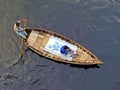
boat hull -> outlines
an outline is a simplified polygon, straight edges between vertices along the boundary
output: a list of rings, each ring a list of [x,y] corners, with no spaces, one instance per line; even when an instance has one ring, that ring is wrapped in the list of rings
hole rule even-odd
[[[25,42],[26,46],[30,48],[32,50],[40,55],[41,55],[47,58],[57,61],[66,63],[82,65],[89,65],[102,64],[104,63],[100,60],[92,53],[87,49],[74,41],[66,37],[54,32],[47,30],[41,29],[27,28],[26,31],[28,34],[28,36]],[[76,57],[73,58],[73,57],[66,56],[61,54],[60,51],[60,47],[65,44],[69,46],[78,53]]]

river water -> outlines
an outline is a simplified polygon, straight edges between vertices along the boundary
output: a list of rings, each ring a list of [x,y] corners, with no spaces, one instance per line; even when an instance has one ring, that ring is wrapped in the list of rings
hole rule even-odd
[[[119,56],[120,50],[120,0],[0,0],[0,90],[120,90],[120,72],[119,70],[120,66],[120,54]],[[28,49],[24,45],[24,54],[22,60],[18,60],[19,52],[20,40],[16,34],[13,30],[13,24],[18,20],[22,18],[27,18],[27,27],[37,28],[41,27],[59,33],[68,37],[84,46],[91,51],[105,63],[103,65],[93,66],[78,66],[67,64],[55,62],[51,60],[45,58],[39,55]]]

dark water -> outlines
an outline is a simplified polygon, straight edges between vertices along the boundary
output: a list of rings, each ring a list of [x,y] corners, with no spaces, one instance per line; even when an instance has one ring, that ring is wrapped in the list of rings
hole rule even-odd
[[[0,0],[0,90],[119,90],[120,88],[120,69],[119,71],[120,65],[120,0]],[[14,22],[21,18],[27,18],[28,22],[27,21],[27,26],[35,28],[40,28],[40,27],[51,30],[66,36],[74,40],[87,48],[100,58],[104,63],[103,65],[99,65],[99,67],[91,67],[73,66],[66,64],[55,62],[40,56],[28,49],[24,53],[22,60],[18,62],[19,49],[20,41],[17,36],[12,29]],[[23,49],[26,49],[25,45]]]

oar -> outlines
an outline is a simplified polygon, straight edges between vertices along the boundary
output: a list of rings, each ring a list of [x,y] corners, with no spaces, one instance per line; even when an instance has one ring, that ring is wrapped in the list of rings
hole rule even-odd
[[[19,59],[21,59],[23,55],[23,49],[24,39],[22,35],[21,41],[20,50]]]
[[[23,39],[24,35],[24,32],[23,30],[22,35],[23,35],[21,40],[21,44],[20,49],[19,59],[21,59],[23,55],[23,50],[24,38]],[[26,26],[26,22],[25,20],[24,26],[24,30],[25,30]]]

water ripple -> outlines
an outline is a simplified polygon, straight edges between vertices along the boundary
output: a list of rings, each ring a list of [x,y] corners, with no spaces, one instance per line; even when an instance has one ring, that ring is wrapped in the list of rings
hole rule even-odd
[[[78,3],[82,0],[59,0],[62,1],[69,3]]]
[[[116,39],[112,37],[113,38],[111,38],[116,45],[120,45],[120,41],[119,41]]]
[[[111,2],[112,4],[116,9],[120,14],[120,2],[117,1],[117,0],[112,0]]]

